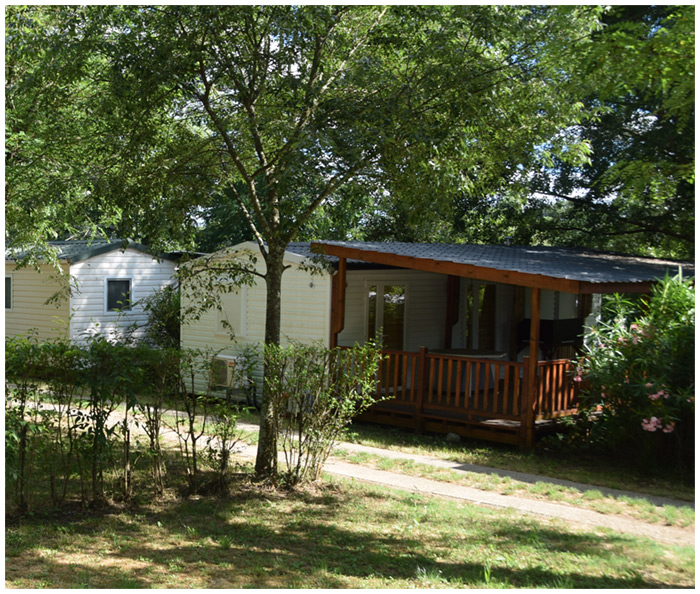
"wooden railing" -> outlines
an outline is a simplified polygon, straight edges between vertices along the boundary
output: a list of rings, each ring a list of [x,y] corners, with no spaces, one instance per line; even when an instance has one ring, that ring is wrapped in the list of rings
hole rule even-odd
[[[384,357],[377,378],[377,397],[383,400],[374,406],[375,410],[391,411],[412,418],[414,426],[420,430],[425,420],[440,420],[451,423],[460,422],[471,425],[488,423],[514,433],[522,431],[527,417],[527,407],[531,406],[530,425],[536,420],[552,419],[576,412],[577,389],[571,378],[568,360],[542,361],[537,363],[537,383],[534,397],[528,399],[527,388],[528,360],[518,362],[440,354],[422,348],[420,352],[383,351]]]
[[[566,359],[559,360],[543,361],[538,362],[538,394],[535,406],[535,414],[537,419],[551,419],[573,414],[577,411],[578,387],[576,383],[572,381],[570,370],[570,361]]]

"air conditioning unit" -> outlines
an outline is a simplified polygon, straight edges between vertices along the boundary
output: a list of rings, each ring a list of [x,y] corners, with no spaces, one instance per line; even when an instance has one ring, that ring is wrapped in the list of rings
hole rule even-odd
[[[240,372],[236,373],[237,366],[243,363],[243,359],[239,357],[224,355],[213,356],[210,377],[210,387],[214,389],[220,388],[231,389],[243,388],[242,381],[243,376]]]

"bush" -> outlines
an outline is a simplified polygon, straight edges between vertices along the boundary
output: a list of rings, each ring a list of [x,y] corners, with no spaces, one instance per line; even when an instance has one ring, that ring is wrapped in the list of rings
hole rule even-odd
[[[180,302],[180,292],[178,287],[166,286],[143,301],[144,310],[148,315],[148,324],[146,328],[146,339],[154,345],[164,348],[179,348],[180,344],[181,313]]]
[[[322,468],[341,432],[351,421],[353,417],[375,402],[376,377],[381,355],[373,345],[357,346],[351,349],[331,349],[321,346],[295,343],[284,347],[269,345],[265,346],[266,388],[270,396],[287,468],[282,478],[290,485],[319,479]]]
[[[40,501],[58,506],[78,497],[84,505],[98,505],[113,498],[128,499],[145,487],[162,496],[166,487],[166,458],[161,447],[161,435],[166,405],[185,405],[187,421],[177,433],[187,441],[184,454],[189,480],[194,483],[198,477],[197,459],[208,453],[215,464],[218,483],[226,484],[232,449],[238,437],[234,430],[238,412],[227,403],[195,393],[193,385],[185,381],[191,369],[202,369],[205,377],[211,364],[212,352],[157,348],[145,344],[115,343],[97,335],[78,345],[65,339],[43,342],[31,336],[6,339],[5,355],[6,367],[5,433],[6,509],[27,513]],[[212,419],[208,450],[200,452],[197,442],[207,425],[207,414]],[[135,425],[140,426],[147,437],[144,443],[131,433]],[[174,468],[180,468],[180,461],[172,458]]]
[[[635,301],[616,296],[609,301],[600,324],[590,330],[574,379],[584,386],[584,411],[597,413],[598,418],[588,426],[588,438],[594,443],[623,454],[647,471],[671,461],[677,470],[685,471],[694,469],[694,284],[678,275],[655,286],[650,297]]]

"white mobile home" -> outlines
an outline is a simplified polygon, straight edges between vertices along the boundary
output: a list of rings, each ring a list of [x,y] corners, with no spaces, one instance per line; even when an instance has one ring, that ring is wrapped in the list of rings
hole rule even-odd
[[[655,281],[678,271],[678,262],[569,248],[514,246],[340,242],[315,242],[311,244],[289,244],[282,288],[282,341],[291,339],[343,347],[372,338],[380,340],[387,356],[378,377],[377,394],[392,397],[373,406],[363,417],[401,426],[452,432],[531,447],[537,423],[571,414],[576,410],[577,388],[570,380],[570,363],[580,343],[586,318],[594,313],[599,294],[618,292],[648,292]],[[261,279],[251,286],[224,297],[222,311],[210,310],[198,322],[182,326],[182,346],[221,348],[223,354],[233,356],[248,343],[261,344],[264,336],[265,286]],[[242,252],[259,253],[256,244],[248,243],[217,253],[221,259],[238,257]],[[322,274],[312,275],[305,266],[315,254],[323,254],[327,267]],[[237,337],[233,343],[226,329],[227,320]],[[694,265],[682,263],[687,274],[694,274]]]
[[[147,317],[140,302],[165,286],[173,283],[175,267],[179,254],[166,254],[157,258],[149,253],[144,246],[131,242],[94,240],[50,242],[49,246],[57,250],[60,272],[47,264],[42,264],[39,271],[30,267],[17,267],[15,261],[19,258],[6,253],[5,304],[5,336],[22,335],[35,328],[40,338],[47,339],[61,335],[78,341],[89,335],[100,334],[108,337],[114,336],[135,325],[141,327],[146,323]]]

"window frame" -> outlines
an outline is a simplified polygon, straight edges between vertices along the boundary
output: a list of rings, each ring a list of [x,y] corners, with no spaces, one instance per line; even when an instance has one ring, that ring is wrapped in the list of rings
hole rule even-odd
[[[133,277],[105,277],[104,282],[104,314],[118,314],[131,311],[133,310],[134,300],[134,286]],[[122,282],[127,281],[129,284],[129,291],[128,298],[129,306],[116,309],[109,309],[109,283],[113,281],[118,281]]]

